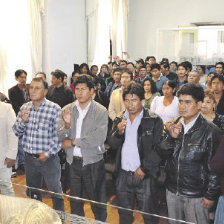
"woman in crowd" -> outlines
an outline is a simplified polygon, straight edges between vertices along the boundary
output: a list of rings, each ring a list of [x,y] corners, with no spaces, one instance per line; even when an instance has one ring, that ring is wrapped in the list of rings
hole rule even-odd
[[[153,99],[157,96],[160,96],[160,94],[157,90],[155,82],[150,78],[148,77],[146,77],[143,82],[143,85],[145,93],[144,107],[150,109],[151,104]]]
[[[82,63],[79,68],[81,74],[90,74],[89,68],[88,64],[84,63]]]
[[[196,71],[197,69],[197,73],[198,72],[200,77],[199,84],[204,85],[205,85],[205,84],[207,80],[207,75],[205,74],[206,68],[204,65],[198,65]]]
[[[222,115],[215,113],[215,108],[216,106],[214,92],[212,90],[208,89],[205,90],[205,95],[201,110],[201,115],[208,120],[212,122],[217,126],[224,132],[224,115]]]
[[[209,89],[213,88],[211,86],[211,81],[212,77],[216,74],[214,72],[210,72],[208,76],[207,77],[206,87]]]
[[[73,95],[75,95],[75,89],[73,84],[77,78],[80,74],[80,72],[78,71],[73,71],[72,74],[70,87],[72,90],[73,91]]]
[[[162,87],[163,96],[156,96],[153,100],[151,104],[151,111],[159,115],[162,119],[164,123],[169,120],[179,116],[178,107],[178,99],[175,95],[176,89],[176,81],[172,80],[167,80],[169,81],[165,81]]]
[[[151,76],[150,70],[151,72],[151,67],[149,63],[144,64],[146,65],[146,71],[148,76]]]

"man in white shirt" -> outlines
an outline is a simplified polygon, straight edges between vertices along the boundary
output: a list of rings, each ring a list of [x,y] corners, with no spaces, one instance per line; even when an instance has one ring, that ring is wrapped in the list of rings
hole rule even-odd
[[[12,167],[15,163],[16,158],[18,150],[17,145],[18,147],[18,139],[13,132],[12,127],[16,119],[16,116],[14,111],[11,105],[6,103],[0,102],[0,122],[1,126],[0,133],[0,154],[1,152],[0,161],[0,189],[2,194],[12,196],[14,195],[14,193],[11,182]]]
[[[103,156],[105,151],[104,146],[105,139],[106,141],[108,120],[108,113],[105,107],[94,101],[91,97],[94,91],[94,84],[91,77],[87,75],[81,75],[76,80],[74,84],[76,97],[77,101],[70,104],[63,108],[62,116],[59,122],[58,132],[59,138],[63,141],[62,146],[66,153],[66,159],[70,166],[70,195],[82,198],[85,192],[90,200],[106,203],[105,172]],[[70,199],[71,213],[84,216],[84,202],[81,200]],[[95,204],[91,204],[92,209],[96,220],[106,221],[106,206],[103,206]]]
[[[139,84],[135,83],[131,83],[123,94],[123,98],[126,110],[121,117],[117,117],[114,123],[111,139],[108,141],[113,149],[118,149],[116,160],[116,173],[118,174],[116,182],[116,189],[118,200],[118,205],[125,208],[134,209],[135,203],[136,202],[136,209],[144,212],[153,214],[157,213],[157,201],[156,194],[157,192],[156,183],[159,173],[160,158],[155,149],[155,147],[159,141],[162,135],[163,125],[161,118],[144,108],[142,104],[144,97],[144,88]],[[129,212],[119,209],[119,218],[120,224],[128,224],[133,222],[133,217],[132,212]],[[153,216],[144,216],[144,223],[153,223]]]

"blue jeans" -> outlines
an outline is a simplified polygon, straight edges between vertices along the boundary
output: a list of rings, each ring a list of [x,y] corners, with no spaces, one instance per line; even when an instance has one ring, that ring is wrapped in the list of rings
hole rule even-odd
[[[219,224],[223,223],[224,219],[224,195],[223,195],[219,197],[219,199],[217,207],[215,216],[215,220],[214,224]]]
[[[18,165],[23,165],[24,163],[24,151],[22,145],[22,137],[20,137],[18,143],[18,155],[17,153],[18,157]]]
[[[30,187],[41,188],[42,186],[43,178],[47,186],[48,190],[57,193],[62,193],[62,189],[60,180],[61,176],[61,170],[59,158],[57,154],[50,157],[44,162],[40,162],[38,161],[29,154],[25,153],[25,162],[26,180],[27,186]],[[52,194],[53,208],[57,210],[64,211],[64,201],[62,196],[60,196]],[[42,199],[41,192],[30,189],[28,189],[27,193],[30,198],[33,198],[41,201]]]

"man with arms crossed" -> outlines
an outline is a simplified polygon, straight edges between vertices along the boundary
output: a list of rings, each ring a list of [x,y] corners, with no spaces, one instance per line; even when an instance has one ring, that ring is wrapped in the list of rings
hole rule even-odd
[[[103,153],[105,152],[104,145],[105,139],[106,141],[108,120],[108,113],[105,107],[94,101],[91,97],[94,92],[94,84],[92,78],[88,75],[81,75],[76,80],[74,84],[77,101],[70,104],[63,108],[62,116],[59,122],[58,132],[59,138],[63,141],[62,146],[66,152],[66,157],[67,161],[70,165],[70,196],[83,197],[83,191],[85,190],[89,199],[92,200],[106,203],[105,172]],[[80,200],[70,199],[71,213],[84,216],[84,202]],[[92,209],[96,220],[106,221],[106,207],[94,204],[92,204]]]

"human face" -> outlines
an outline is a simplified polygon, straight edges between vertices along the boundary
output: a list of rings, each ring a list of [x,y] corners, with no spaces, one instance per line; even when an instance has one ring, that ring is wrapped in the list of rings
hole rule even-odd
[[[214,75],[213,73],[212,73],[208,75],[207,80],[207,84],[210,85],[211,85],[211,80]]]
[[[197,102],[193,99],[191,95],[180,95],[179,98],[179,102],[178,106],[179,110],[179,115],[183,117],[184,119],[185,124],[187,124],[193,120],[195,119],[198,114],[201,107],[202,102]]]
[[[223,86],[224,86],[223,82],[222,82],[217,78],[215,78],[212,82],[211,87],[213,91],[217,94],[221,93],[223,90]]]
[[[201,112],[205,114],[210,113],[212,113],[215,107],[215,103],[213,99],[212,99],[207,96],[206,96],[203,101],[201,109]]]
[[[171,63],[170,66],[170,70],[175,71],[177,70],[177,67],[175,63]]]
[[[205,74],[204,73],[202,69],[201,66],[197,66],[197,69],[196,69],[199,74],[201,75]]]
[[[168,84],[164,84],[162,87],[162,91],[165,98],[169,98],[169,97],[173,96],[174,93],[176,89],[174,87],[174,89],[169,86]]]
[[[128,64],[127,66],[127,70],[130,72],[134,72],[134,66],[132,64]]]
[[[94,89],[89,89],[89,88],[86,83],[80,83],[76,85],[75,90],[75,95],[80,105],[82,104],[83,105],[87,105],[90,101],[92,95],[94,91]]]
[[[39,74],[38,73],[36,77],[41,78],[45,81],[46,81],[46,79],[44,75],[45,74],[40,73]]]
[[[81,74],[87,74],[88,71],[86,66],[83,66],[81,70]]]
[[[186,69],[182,66],[179,66],[177,72],[178,77],[184,77],[187,73]]]
[[[189,83],[198,84],[200,79],[198,75],[192,72],[190,72],[188,77],[188,81]]]
[[[137,63],[136,64],[136,69],[139,69],[143,64],[139,62]]]
[[[115,82],[115,83],[119,83],[121,79],[121,75],[120,72],[114,72],[113,74],[113,78]]]
[[[121,85],[126,88],[131,81],[131,79],[130,74],[129,74],[125,72],[121,75]]]
[[[146,68],[141,68],[139,72],[140,77],[143,78],[147,75]]]
[[[57,79],[53,74],[51,77],[51,83],[53,86],[57,86],[61,84],[61,78]]]
[[[91,71],[92,75],[96,76],[98,72],[98,67],[94,66],[95,67],[92,67]]]
[[[151,69],[151,68],[150,64],[146,64],[146,69],[147,73],[150,73]]]
[[[75,73],[72,78],[73,82],[73,84],[76,80],[79,75],[80,77],[80,74],[79,73]]]
[[[161,73],[164,75],[166,75],[169,70],[168,68],[164,68],[164,65],[161,65]]]
[[[17,78],[16,79],[19,85],[25,85],[26,84],[26,80],[27,76],[25,73],[21,73],[23,74],[19,74],[21,75]]]
[[[148,80],[144,82],[144,89],[145,93],[150,93],[151,91],[151,84],[149,80]]]
[[[137,95],[133,94],[133,95],[131,94],[127,94],[125,97],[124,104],[126,109],[129,113],[129,115],[136,116],[142,111],[142,102]]]
[[[217,64],[215,68],[215,72],[219,75],[221,75],[223,72],[223,66],[221,64]]]
[[[148,61],[149,64],[152,65],[156,63],[156,60],[154,58],[150,58]]]
[[[41,82],[32,81],[30,85],[29,92],[30,93],[30,97],[33,103],[36,104],[34,103],[39,103],[43,101],[45,96],[46,96],[47,92],[47,89],[45,89],[43,83]]]
[[[126,70],[127,68],[127,64],[125,62],[121,62],[120,65],[120,66],[122,70]]]
[[[152,77],[158,79],[161,75],[161,71],[159,69],[155,68],[152,70],[151,71]]]
[[[67,76],[64,76],[64,78],[63,82],[66,87],[67,85]]]

